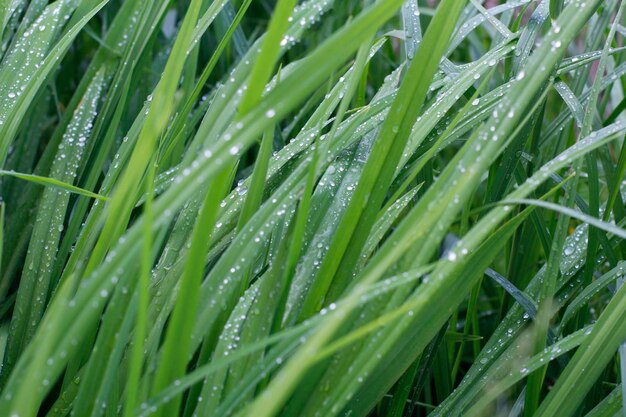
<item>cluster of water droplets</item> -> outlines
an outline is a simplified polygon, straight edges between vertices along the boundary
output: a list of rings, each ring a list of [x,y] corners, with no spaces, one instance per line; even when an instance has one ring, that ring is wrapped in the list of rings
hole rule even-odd
[[[31,83],[35,75],[39,70],[46,59],[55,39],[55,35],[69,18],[73,7],[68,0],[53,3],[44,9],[37,19],[22,33],[20,37],[3,59],[0,69],[0,76],[3,80],[4,85],[8,87],[0,97],[0,126],[2,125],[16,105],[17,101]]]

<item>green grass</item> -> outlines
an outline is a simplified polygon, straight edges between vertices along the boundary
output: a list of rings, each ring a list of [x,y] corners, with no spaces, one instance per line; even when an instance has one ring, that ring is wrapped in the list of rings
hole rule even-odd
[[[221,417],[626,416],[626,288],[623,284],[626,268],[626,99],[626,2],[619,0],[305,0],[31,0],[7,0],[0,7],[0,417],[217,416]]]

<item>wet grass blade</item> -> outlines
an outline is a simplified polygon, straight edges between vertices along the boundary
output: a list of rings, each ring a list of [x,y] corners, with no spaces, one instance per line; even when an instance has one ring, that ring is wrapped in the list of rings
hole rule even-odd
[[[4,175],[18,178],[22,180],[27,181],[46,187],[50,187],[86,197],[103,201],[107,201],[107,197],[92,192],[54,178],[22,173],[11,171],[0,170],[0,175]]]
[[[47,187],[42,195],[25,263],[25,268],[17,295],[15,310],[11,323],[9,339],[3,361],[3,374],[5,378],[12,368],[24,346],[29,342],[36,330],[47,305],[49,295],[55,283],[51,267],[54,261],[61,234],[65,223],[65,215],[69,204],[70,192],[58,184],[72,183],[76,177],[79,164],[96,115],[102,91],[103,81],[103,72],[100,72],[86,92],[80,107],[76,110],[60,145],[50,173],[51,181],[56,187]]]

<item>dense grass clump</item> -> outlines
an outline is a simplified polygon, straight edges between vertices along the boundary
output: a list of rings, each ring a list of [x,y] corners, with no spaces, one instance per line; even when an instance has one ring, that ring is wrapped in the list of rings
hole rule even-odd
[[[625,0],[8,0],[0,4],[0,417],[214,416],[219,417],[626,416],[626,286],[622,286],[626,272],[626,49]]]

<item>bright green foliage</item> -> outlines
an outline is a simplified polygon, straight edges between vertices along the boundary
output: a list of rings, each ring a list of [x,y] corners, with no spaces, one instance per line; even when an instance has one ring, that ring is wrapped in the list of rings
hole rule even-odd
[[[626,28],[626,2],[619,0],[54,0],[5,0],[0,11],[0,417],[225,416],[249,417],[582,416],[626,416],[626,285],[626,145]]]

